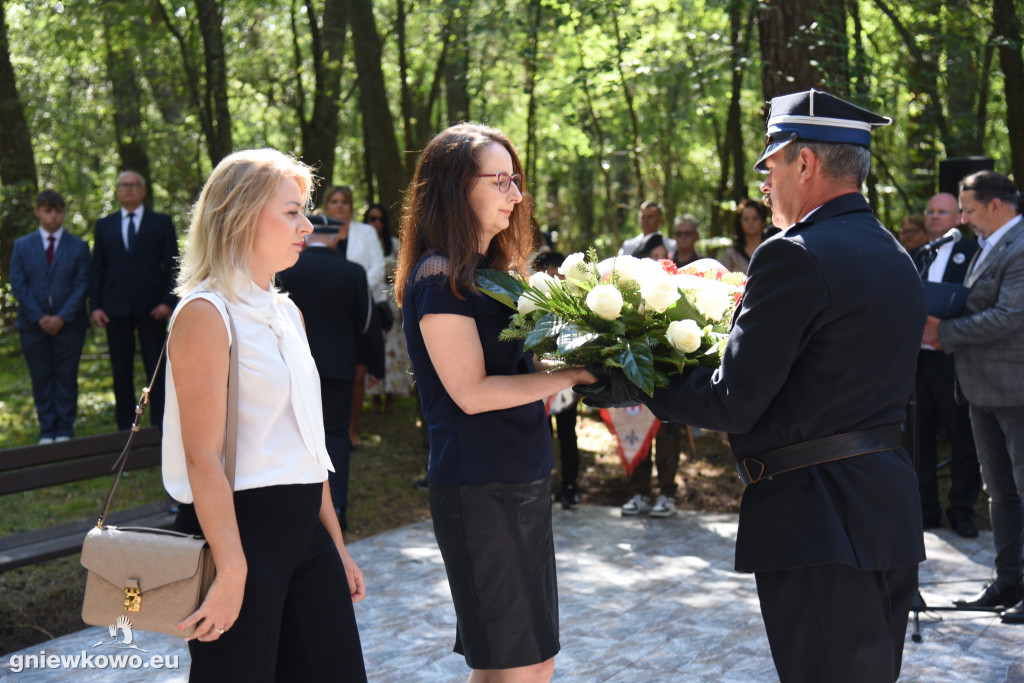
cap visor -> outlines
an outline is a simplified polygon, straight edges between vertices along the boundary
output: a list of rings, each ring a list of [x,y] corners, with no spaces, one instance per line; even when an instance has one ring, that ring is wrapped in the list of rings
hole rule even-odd
[[[767,144],[765,148],[753,167],[756,172],[763,173],[768,173],[768,170],[764,163],[764,161],[788,145],[796,139],[796,134],[787,139],[778,141]]]

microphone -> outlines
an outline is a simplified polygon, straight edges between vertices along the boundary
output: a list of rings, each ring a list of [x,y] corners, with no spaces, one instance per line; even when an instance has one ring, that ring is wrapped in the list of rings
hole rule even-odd
[[[950,242],[954,243],[960,241],[962,237],[962,233],[957,227],[953,227],[940,238],[928,243],[925,247],[933,252],[937,251],[942,246]]]

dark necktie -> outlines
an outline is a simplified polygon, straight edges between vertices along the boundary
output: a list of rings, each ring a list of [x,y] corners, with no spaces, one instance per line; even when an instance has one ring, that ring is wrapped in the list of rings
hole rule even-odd
[[[52,234],[47,237],[48,243],[45,253],[48,266],[52,265],[54,255],[55,247],[55,238]]]
[[[129,212],[128,217],[127,239],[128,245],[128,252],[131,253],[134,247],[136,234],[136,228],[134,220],[134,212]]]

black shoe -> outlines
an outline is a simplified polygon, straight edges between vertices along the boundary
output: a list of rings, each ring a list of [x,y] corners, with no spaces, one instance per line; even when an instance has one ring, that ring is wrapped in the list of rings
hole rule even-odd
[[[412,483],[412,487],[419,490],[428,490],[429,486],[429,477],[423,477],[423,478],[416,480]]]
[[[940,528],[941,524],[941,517],[924,517],[923,520],[923,528],[926,530]]]
[[[972,607],[991,608],[1017,606],[1024,598],[1024,583],[1018,583],[1009,585],[1001,584],[997,581],[992,581],[980,593],[970,599],[954,601],[954,605],[968,608]]]
[[[1016,604],[1003,612],[1001,616],[1002,623],[1013,624],[1024,624],[1024,601],[1023,601]]]
[[[958,535],[964,538],[977,538],[979,533],[969,516],[959,516],[950,519],[951,526]]]
[[[575,509],[578,505],[578,496],[575,487],[563,489],[561,496],[561,507],[566,510]]]

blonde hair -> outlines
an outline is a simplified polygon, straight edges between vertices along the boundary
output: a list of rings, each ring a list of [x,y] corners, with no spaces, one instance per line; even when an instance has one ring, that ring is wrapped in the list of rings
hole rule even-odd
[[[209,280],[213,289],[234,300],[234,274],[240,272],[251,278],[250,260],[254,243],[258,218],[264,206],[277,190],[282,179],[291,178],[298,183],[304,206],[307,202],[315,181],[310,167],[272,148],[237,152],[224,158],[211,173],[193,209],[184,252],[181,261],[175,293],[182,298],[205,280]]]

